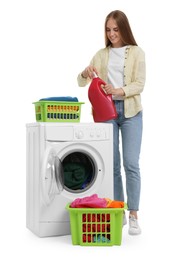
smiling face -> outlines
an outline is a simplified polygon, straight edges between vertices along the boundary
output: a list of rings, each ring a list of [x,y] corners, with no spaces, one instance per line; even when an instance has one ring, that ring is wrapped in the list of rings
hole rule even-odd
[[[113,48],[118,48],[123,46],[123,44],[120,32],[119,33],[119,29],[116,22],[113,18],[111,18],[107,21],[106,26],[106,34],[109,40],[110,41]]]

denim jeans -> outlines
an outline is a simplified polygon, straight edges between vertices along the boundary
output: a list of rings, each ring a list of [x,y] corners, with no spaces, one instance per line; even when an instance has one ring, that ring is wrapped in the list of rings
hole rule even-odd
[[[119,147],[120,139],[120,135],[122,140],[122,146],[123,164],[126,176],[126,190],[128,210],[138,211],[139,209],[141,182],[140,174],[139,161],[140,152],[142,135],[142,111],[135,116],[130,118],[125,118],[124,113],[124,101],[114,101],[118,115],[117,119],[106,121],[108,123],[113,123],[113,132],[114,162],[114,200],[124,201],[124,194],[122,178],[121,171],[121,155]]]

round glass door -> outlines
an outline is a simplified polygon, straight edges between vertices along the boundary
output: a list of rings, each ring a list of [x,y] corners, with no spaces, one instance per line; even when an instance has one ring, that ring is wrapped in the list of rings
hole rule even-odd
[[[48,205],[51,203],[57,194],[60,194],[63,189],[64,185],[64,177],[63,168],[60,160],[56,154],[55,150],[51,149],[47,149],[45,153],[45,154],[42,167],[41,175],[42,193],[42,197],[45,204]]]
[[[73,193],[77,193],[82,192],[90,188],[94,182],[96,178],[96,171],[94,163],[90,156],[86,153],[82,152],[76,152],[74,151],[65,156],[61,162],[62,163],[64,180],[64,189],[68,191]]]

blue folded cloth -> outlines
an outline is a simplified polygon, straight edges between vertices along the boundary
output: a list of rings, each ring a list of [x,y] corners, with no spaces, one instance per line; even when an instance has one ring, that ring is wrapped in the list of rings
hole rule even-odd
[[[104,236],[103,236],[99,234],[100,235],[94,236],[93,242],[106,242],[106,243],[110,242],[110,240]]]
[[[78,98],[77,97],[65,96],[62,96],[58,97],[49,97],[40,99],[39,101],[67,101],[70,102],[68,101],[73,102],[78,102]]]

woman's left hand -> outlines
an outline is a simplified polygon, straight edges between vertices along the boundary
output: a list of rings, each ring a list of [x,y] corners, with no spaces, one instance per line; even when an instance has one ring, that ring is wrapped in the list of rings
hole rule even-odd
[[[106,94],[110,94],[114,95],[115,93],[115,88],[110,84],[105,84],[107,85],[102,85],[102,87]]]
[[[124,90],[121,88],[115,88],[110,84],[105,84],[107,85],[102,85],[102,87],[106,94],[108,94],[120,96],[124,96],[125,94]]]

